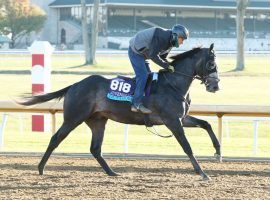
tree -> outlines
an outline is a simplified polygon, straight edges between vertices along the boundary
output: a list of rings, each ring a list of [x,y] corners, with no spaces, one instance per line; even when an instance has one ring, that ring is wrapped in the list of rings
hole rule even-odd
[[[0,1],[0,6],[1,10],[0,15],[0,32],[3,34],[8,35],[6,34],[11,34],[11,48],[14,48],[17,40],[21,39],[24,36],[32,32],[33,31],[38,31],[42,28],[44,23],[46,19],[45,12],[40,8],[38,6],[30,5],[29,0],[7,0],[3,1]]]
[[[249,2],[249,0],[237,0],[237,19],[236,23],[237,35],[237,62],[236,66],[235,71],[240,71],[244,70],[245,66],[244,59],[244,21],[245,11],[247,6]]]
[[[88,27],[87,29],[86,11],[85,0],[81,0],[82,12],[82,22],[83,36],[83,40],[85,52],[85,64],[96,64],[95,54],[96,52],[96,47],[98,36],[98,26],[99,12],[98,12],[100,0],[94,0],[93,10],[91,22],[93,22],[91,24],[92,26],[90,28],[91,32],[91,36],[89,39]]]
[[[94,5],[93,10],[94,8],[93,17],[92,23],[91,38],[91,53],[92,63],[95,64],[96,62],[95,56],[96,54],[96,48],[98,36],[98,28],[99,12],[99,6],[100,0],[94,0]]]
[[[85,53],[85,65],[89,64],[93,64],[91,62],[90,48],[89,43],[89,37],[87,25],[86,7],[86,3],[85,0],[81,0],[82,14],[82,27],[83,41]]]

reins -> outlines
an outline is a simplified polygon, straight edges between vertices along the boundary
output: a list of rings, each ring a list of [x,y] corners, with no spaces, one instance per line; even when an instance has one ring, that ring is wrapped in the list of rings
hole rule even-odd
[[[172,72],[174,73],[188,77],[194,79],[192,80],[197,79],[199,79],[197,80],[203,81],[203,77],[202,79],[201,77],[196,75],[197,76],[192,76],[181,72],[175,71],[176,72]]]
[[[153,131],[151,131],[146,125],[146,130],[155,135],[163,138],[169,138],[173,136],[173,134],[165,136],[166,135],[163,135],[159,134],[157,130],[153,127],[155,126],[151,127],[155,130]],[[178,89],[169,82],[165,74],[166,72],[167,71],[162,71],[164,72],[163,74],[165,79],[171,87],[177,94],[179,90],[180,89]],[[175,73],[186,76],[187,77],[192,78],[192,80],[197,79],[201,80],[203,79],[197,76],[191,76],[181,72],[176,72],[175,70],[174,74]],[[185,97],[181,96],[180,95],[180,99],[185,102],[188,107],[190,106],[189,102],[187,101]],[[179,100],[177,99],[179,98],[175,96],[175,95],[173,95],[175,99]],[[145,119],[144,117],[145,125],[146,123]]]
[[[169,138],[173,136],[173,134],[165,136],[166,135],[160,135],[157,131],[154,126],[152,127],[154,130],[154,132],[149,129],[148,128],[146,125],[146,130],[155,135],[163,138]]]
[[[175,71],[176,72],[172,72],[174,73],[188,77],[192,79],[192,80],[197,79],[202,81],[203,83],[203,78],[200,77],[196,75],[197,76],[192,76],[181,72]],[[177,93],[179,93],[179,89],[178,89],[173,85],[171,84],[166,75],[166,72],[168,71],[163,71],[163,73],[162,73],[165,79],[172,89]],[[184,96],[180,96],[180,99],[186,103],[188,107],[190,106],[189,103]],[[179,98],[175,96],[175,95],[173,95],[175,99],[179,100],[177,99]]]
[[[174,98],[178,101],[183,102],[188,106],[186,107],[190,107],[190,105],[189,103],[184,96],[181,95],[179,100],[179,96],[178,95],[176,95],[180,93],[178,88],[175,86],[171,84],[166,75],[168,72],[167,70],[160,70],[161,74],[163,74],[164,77],[166,81],[169,85],[175,92],[176,93],[172,93]],[[208,76],[210,75],[205,76],[205,68],[203,68],[203,77],[196,75],[194,76],[183,73],[178,71],[175,71],[172,73],[187,77],[192,79],[192,82],[195,79],[197,79],[201,81],[201,83],[207,84],[207,79],[210,78],[216,79],[219,80],[219,79],[212,77]],[[153,134],[163,138],[169,138],[173,136],[173,134],[165,136],[164,135],[160,135],[154,127],[153,126],[154,132],[148,129],[147,125],[145,129]],[[144,117],[145,125],[146,123],[145,119]],[[209,64],[207,61],[207,65]]]

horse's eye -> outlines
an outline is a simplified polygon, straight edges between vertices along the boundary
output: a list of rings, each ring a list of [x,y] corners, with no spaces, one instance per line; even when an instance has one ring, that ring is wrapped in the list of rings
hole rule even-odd
[[[207,70],[212,70],[216,68],[216,65],[214,61],[209,61],[207,64]]]

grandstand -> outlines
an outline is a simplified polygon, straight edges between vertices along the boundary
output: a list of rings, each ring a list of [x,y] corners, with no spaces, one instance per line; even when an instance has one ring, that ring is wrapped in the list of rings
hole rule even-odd
[[[129,38],[137,32],[137,31],[155,26],[166,28],[170,28],[177,23],[183,24],[189,28],[191,37],[191,43],[198,43],[198,41],[204,41],[213,40],[223,45],[221,39],[225,41],[224,45],[229,43],[226,41],[234,41],[236,34],[236,2],[232,0],[183,0],[179,1],[175,0],[158,0],[154,1],[150,0],[100,0],[99,35],[101,39],[99,43],[99,47],[108,48],[106,47],[117,48],[127,48]],[[49,20],[55,20],[55,27],[51,26],[51,32],[53,36],[50,40],[53,43],[58,44],[65,43],[71,47],[78,47],[82,43],[81,24],[80,25],[81,11],[80,0],[55,0],[49,4],[50,12],[53,17]],[[246,49],[257,49],[270,50],[270,44],[266,41],[270,36],[269,30],[270,24],[270,1],[262,0],[251,0],[246,12],[245,23],[246,37],[250,44]],[[91,17],[93,0],[87,0],[88,23],[91,24]],[[229,49],[234,50],[237,42],[232,42]],[[227,50],[227,48],[220,46],[223,50]]]

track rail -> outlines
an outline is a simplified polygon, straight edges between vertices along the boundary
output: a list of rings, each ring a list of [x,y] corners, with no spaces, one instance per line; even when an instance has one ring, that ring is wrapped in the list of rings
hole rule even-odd
[[[270,106],[243,105],[200,105],[192,104],[189,114],[191,115],[212,116],[216,116],[218,119],[218,137],[221,147],[221,152],[222,152],[223,124],[223,116],[232,116],[255,117],[270,117]],[[48,102],[29,107],[21,106],[13,102],[9,101],[0,101],[0,112],[6,113],[13,112],[17,112],[40,113],[50,113],[52,117],[52,134],[56,133],[56,113],[63,112],[63,102]],[[1,138],[3,138],[3,131],[0,131],[0,146],[3,141]]]

